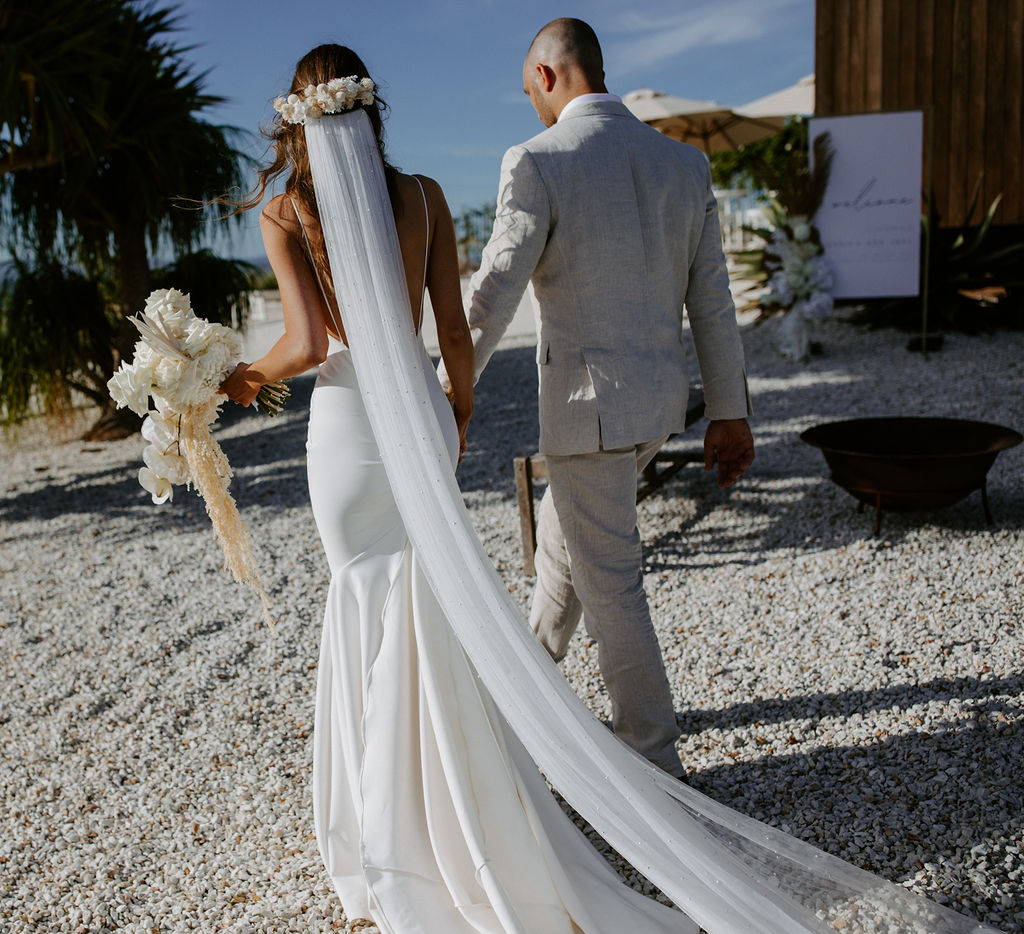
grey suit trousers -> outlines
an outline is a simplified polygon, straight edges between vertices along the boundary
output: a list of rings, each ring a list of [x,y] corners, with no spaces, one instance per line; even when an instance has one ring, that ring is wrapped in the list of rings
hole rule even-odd
[[[674,745],[680,734],[675,717],[673,701],[642,581],[642,546],[637,526],[636,495],[638,475],[667,439],[663,438],[633,446],[584,454],[546,455],[549,487],[542,500],[538,515],[537,583],[531,608],[531,627],[556,662],[564,657],[582,613],[588,635],[597,642],[599,666],[611,701],[613,730],[624,742],[672,775],[684,774]]]

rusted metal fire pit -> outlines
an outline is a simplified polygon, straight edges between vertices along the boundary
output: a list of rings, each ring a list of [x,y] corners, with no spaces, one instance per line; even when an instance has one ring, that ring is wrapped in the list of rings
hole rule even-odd
[[[861,510],[866,504],[875,506],[874,534],[880,533],[882,510],[908,511],[938,508],[955,503],[976,490],[980,490],[986,523],[992,524],[986,486],[987,474],[999,452],[1019,444],[1024,438],[1019,432],[995,424],[971,420],[917,417],[883,417],[854,419],[821,424],[804,431],[800,436],[803,441],[821,449],[831,472],[831,479],[859,500]]]

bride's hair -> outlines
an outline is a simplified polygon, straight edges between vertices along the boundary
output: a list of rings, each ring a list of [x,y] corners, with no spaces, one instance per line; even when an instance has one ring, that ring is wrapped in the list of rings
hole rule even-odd
[[[334,295],[326,250],[319,224],[319,214],[313,188],[303,125],[285,122],[276,112],[273,122],[261,131],[269,141],[273,157],[269,164],[257,172],[258,182],[251,192],[239,201],[223,195],[218,201],[236,207],[229,216],[257,207],[262,201],[269,186],[286,171],[285,193],[318,222],[314,228],[307,228],[313,261],[322,284],[329,295]],[[316,86],[332,79],[353,76],[357,78],[370,77],[365,65],[358,55],[347,47],[336,44],[323,44],[312,49],[298,61],[288,93],[302,94],[303,89],[310,85]],[[356,108],[365,110],[372,126],[383,163],[388,187],[397,211],[396,188],[397,168],[389,162],[385,148],[383,118],[388,106],[375,89],[373,103],[369,105],[356,104]]]

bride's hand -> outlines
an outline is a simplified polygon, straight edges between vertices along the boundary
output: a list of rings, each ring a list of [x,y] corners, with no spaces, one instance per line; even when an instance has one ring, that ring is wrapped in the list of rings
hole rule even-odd
[[[467,450],[467,435],[469,423],[472,416],[472,403],[468,406],[461,406],[454,404],[454,411],[459,437],[459,461],[460,463]]]
[[[249,406],[259,393],[262,383],[249,372],[250,364],[241,361],[221,384],[218,390],[219,393],[225,394],[233,401],[243,406]]]

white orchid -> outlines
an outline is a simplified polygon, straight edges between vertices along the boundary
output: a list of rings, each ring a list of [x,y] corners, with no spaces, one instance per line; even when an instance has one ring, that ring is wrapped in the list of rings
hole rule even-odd
[[[143,451],[143,458],[145,465],[157,476],[165,479],[172,484],[186,484],[190,478],[188,466],[184,457],[174,451],[173,446],[162,448],[150,443]]]
[[[148,467],[143,467],[139,469],[138,477],[140,485],[151,494],[152,502],[157,505],[173,500],[173,486],[169,480],[157,475]]]
[[[179,426],[180,416],[166,415],[151,411],[143,421],[141,428],[142,437],[161,452],[166,452],[179,443]]]

